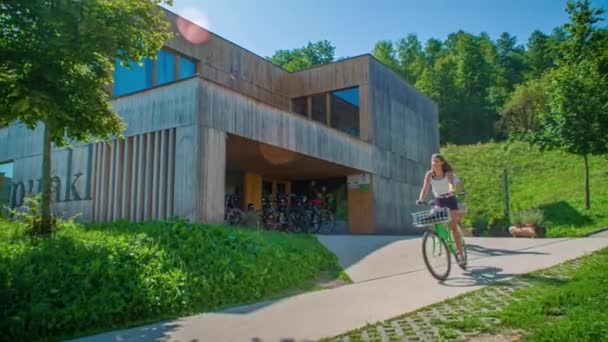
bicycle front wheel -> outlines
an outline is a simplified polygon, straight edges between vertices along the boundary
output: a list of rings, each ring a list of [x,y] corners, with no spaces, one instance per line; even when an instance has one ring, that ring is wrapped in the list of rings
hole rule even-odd
[[[449,275],[451,266],[450,255],[448,248],[444,240],[439,237],[434,231],[429,230],[425,232],[422,241],[423,244],[422,249],[424,262],[427,268],[433,277],[439,280],[445,280]]]

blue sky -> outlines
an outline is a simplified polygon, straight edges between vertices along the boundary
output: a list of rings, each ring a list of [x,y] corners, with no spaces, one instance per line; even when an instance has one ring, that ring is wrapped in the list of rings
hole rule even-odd
[[[261,56],[269,56],[276,50],[304,46],[307,42],[327,39],[336,46],[336,57],[353,56],[370,52],[377,41],[385,39],[394,40],[404,37],[409,33],[416,33],[422,42],[432,37],[443,39],[450,33],[460,29],[475,34],[485,31],[495,40],[504,30],[516,36],[523,44],[533,30],[538,29],[548,33],[555,27],[563,24],[568,20],[564,9],[566,0],[375,0],[229,0],[175,0],[170,10],[197,22],[211,31]],[[608,0],[592,0],[593,6],[608,9]]]

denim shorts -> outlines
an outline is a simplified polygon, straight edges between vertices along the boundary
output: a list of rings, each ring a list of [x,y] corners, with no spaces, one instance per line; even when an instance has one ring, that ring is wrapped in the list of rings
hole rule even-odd
[[[451,196],[447,197],[440,197],[435,199],[435,205],[439,207],[446,207],[450,209],[451,210],[458,210],[458,204],[456,198],[456,196]]]

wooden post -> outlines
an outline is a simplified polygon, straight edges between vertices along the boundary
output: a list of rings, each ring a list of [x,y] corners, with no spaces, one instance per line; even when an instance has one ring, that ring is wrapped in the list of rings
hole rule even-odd
[[[307,96],[307,117],[310,119],[312,119],[312,96]]]
[[[504,203],[505,207],[504,208],[504,212],[505,218],[509,219],[510,217],[510,213],[509,194],[508,173],[506,168],[504,169],[503,170],[503,183],[504,199]]]
[[[330,127],[331,127],[331,113],[330,115],[331,109],[331,103],[330,105],[331,98],[331,94],[328,92],[326,95],[326,125]]]
[[[262,205],[262,177],[261,175],[246,172],[244,175],[243,195],[245,209],[248,203],[253,203],[256,210],[261,209]]]

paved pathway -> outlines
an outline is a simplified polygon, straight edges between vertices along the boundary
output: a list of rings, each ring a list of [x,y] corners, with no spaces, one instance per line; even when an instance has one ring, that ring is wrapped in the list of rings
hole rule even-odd
[[[593,235],[590,237],[599,238],[608,238],[608,230],[605,230],[601,232]]]
[[[489,283],[554,265],[608,246],[608,238],[556,239],[468,238],[470,272],[464,273],[457,267],[453,267],[450,279],[441,284],[429,275],[423,264],[419,238],[375,236],[321,236],[322,242],[336,253],[354,283],[333,289],[314,292],[274,301],[219,312],[209,313],[122,331],[112,332],[83,339],[79,341],[253,341],[316,340],[325,337],[336,336],[367,324],[383,321],[466,292],[480,288]]]

